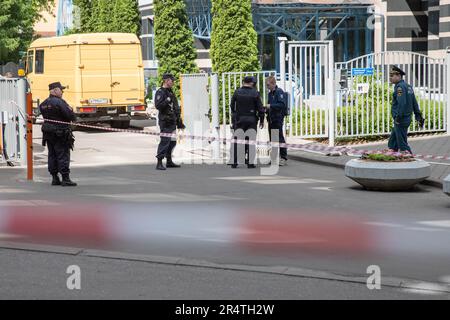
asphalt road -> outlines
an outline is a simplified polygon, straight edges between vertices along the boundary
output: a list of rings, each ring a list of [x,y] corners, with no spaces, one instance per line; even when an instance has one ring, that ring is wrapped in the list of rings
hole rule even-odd
[[[220,298],[399,298],[449,298],[450,259],[447,248],[450,241],[449,213],[450,201],[441,191],[433,187],[421,186],[410,192],[366,192],[345,177],[341,169],[291,161],[274,176],[262,176],[260,170],[241,168],[234,170],[222,164],[183,164],[182,168],[162,172],[154,170],[154,141],[144,136],[132,137],[124,133],[99,133],[79,132],[78,149],[97,148],[97,152],[86,152],[74,160],[73,176],[80,186],[72,189],[51,187],[45,167],[36,168],[35,183],[26,182],[22,169],[0,169],[0,205],[24,208],[43,204],[84,209],[85,204],[95,204],[96,208],[107,207],[130,220],[133,212],[140,212],[143,226],[151,219],[150,232],[143,238],[129,236],[113,243],[102,243],[72,251],[50,249],[44,246],[34,250],[48,253],[14,251],[10,245],[0,251],[1,269],[8,275],[1,297],[35,296],[30,274],[24,268],[17,268],[21,261],[35,261],[36,272],[46,279],[53,275],[46,262],[60,268],[73,261],[85,264],[90,277],[98,277],[99,283],[108,282],[104,290],[90,290],[84,293],[89,298],[122,297],[122,293],[114,293],[114,287],[124,287],[122,281],[129,280],[123,297]],[[252,217],[275,217],[274,229],[278,228],[277,219],[294,218],[293,231],[301,224],[295,217],[324,217],[326,223],[343,221],[339,228],[355,219],[375,233],[374,241],[380,250],[360,249],[356,231],[353,242],[355,246],[345,252],[330,245],[329,250],[316,250],[299,245],[285,246],[272,239],[260,242],[256,248],[235,240],[242,235],[232,221],[243,212],[251,212]],[[368,290],[366,286],[367,268],[376,264],[381,270],[382,290]],[[112,155],[123,147],[136,153],[123,153],[109,165],[105,165],[106,158],[97,158],[105,146]],[[44,290],[48,296],[70,297],[70,293],[41,282],[37,287]],[[131,234],[139,234],[139,223],[126,223]],[[189,284],[193,286],[197,294],[188,295]],[[155,279],[155,287],[148,289],[150,278]],[[174,292],[167,286],[171,280],[174,287]],[[355,230],[349,227],[350,240]],[[422,288],[413,292],[406,287]],[[263,290],[266,284],[275,290]],[[4,234],[3,240],[14,241]],[[142,278],[142,286],[134,286]],[[90,278],[88,287],[96,282]],[[120,270],[127,274],[119,277]],[[116,141],[115,149],[110,141]],[[124,164],[129,160],[135,164]]]
[[[0,254],[0,266],[2,271],[0,275],[0,299],[164,299],[203,300],[218,299],[222,300],[237,299],[267,299],[271,300],[284,299],[340,299],[412,299],[424,297],[397,289],[387,287],[380,290],[368,290],[365,285],[354,283],[306,278],[272,274],[193,267],[157,264],[154,263],[69,255],[7,250],[1,249]],[[76,264],[80,269],[80,290],[69,290],[66,284],[69,276],[66,272],[68,267]],[[443,298],[438,295],[425,295],[430,299]]]

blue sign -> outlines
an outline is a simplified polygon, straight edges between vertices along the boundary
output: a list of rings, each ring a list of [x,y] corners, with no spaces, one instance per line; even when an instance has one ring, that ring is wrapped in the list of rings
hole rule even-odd
[[[374,68],[353,68],[352,71],[352,76],[372,76],[374,73]]]

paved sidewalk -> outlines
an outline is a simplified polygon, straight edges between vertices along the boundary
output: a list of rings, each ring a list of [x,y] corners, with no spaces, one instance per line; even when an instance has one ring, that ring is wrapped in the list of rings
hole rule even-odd
[[[415,154],[425,155],[442,156],[450,157],[450,136],[444,135],[435,135],[437,136],[414,138],[410,138],[409,143],[412,149]],[[341,168],[345,167],[345,163],[357,156],[349,156],[345,155],[341,156],[329,156],[324,152],[314,152],[295,150],[291,150],[289,153],[289,157],[294,160],[304,161],[319,164]],[[425,183],[431,185],[442,188],[442,182],[445,177],[450,174],[450,160],[445,160],[423,159],[431,163],[432,170],[430,178],[425,181]],[[361,145],[354,145],[349,147],[360,150],[387,149],[387,140],[380,143],[373,143]]]
[[[140,135],[128,133],[92,131],[75,131],[77,140],[75,150],[72,154],[72,167],[97,165],[98,166],[115,164],[134,163],[154,163],[158,140],[156,136]],[[410,138],[409,141],[414,154],[450,157],[450,136],[442,134],[431,136]],[[290,150],[289,155],[292,160],[297,160],[341,168],[345,168],[345,163],[356,156],[327,156],[325,152]],[[430,159],[424,159],[432,164],[432,173],[429,179],[424,183],[442,188],[442,181],[450,172],[450,160]],[[191,150],[190,144],[185,141],[181,141],[175,151],[177,160],[211,158],[211,150]],[[35,168],[46,167],[47,151],[41,144],[41,133],[37,125],[35,127],[33,140],[34,150],[34,162]],[[347,146],[355,149],[387,149],[387,140],[381,142],[356,145]],[[313,141],[294,138],[288,138],[288,143],[299,144],[307,144]],[[0,162],[0,167],[6,166],[5,162]]]

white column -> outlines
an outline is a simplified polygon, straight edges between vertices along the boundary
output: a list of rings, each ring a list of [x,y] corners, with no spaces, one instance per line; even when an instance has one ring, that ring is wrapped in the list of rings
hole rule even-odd
[[[328,124],[329,146],[335,146],[335,106],[336,102],[334,96],[335,98],[334,74],[334,46],[333,41],[329,41],[328,50],[328,61],[329,65],[328,84],[328,91],[327,89],[329,108],[329,126]]]
[[[219,82],[217,74],[211,74],[211,90],[212,94],[211,98],[212,106],[211,104],[212,124],[212,135],[216,140],[212,142],[213,159],[220,159],[220,141],[218,140],[220,137],[219,109]]]
[[[446,127],[447,135],[450,135],[450,98],[449,100],[450,94],[450,48],[447,48],[446,59],[446,63],[447,71],[446,75],[447,79],[446,78],[447,83],[446,102],[447,102],[446,109]]]
[[[279,43],[279,53],[280,73],[281,87],[285,92],[286,90],[286,66],[285,68],[286,60],[286,41],[289,40],[285,37],[278,37]]]

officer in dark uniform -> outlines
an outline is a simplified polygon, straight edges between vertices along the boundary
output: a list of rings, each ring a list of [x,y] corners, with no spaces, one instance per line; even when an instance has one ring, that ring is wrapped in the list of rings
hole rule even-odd
[[[159,88],[155,94],[155,106],[159,111],[159,117],[158,115],[160,130],[161,133],[176,133],[176,129],[186,129],[182,121],[180,108],[176,97],[172,90],[175,79],[172,74],[164,74],[162,77],[163,83],[161,88]],[[161,137],[161,138],[156,157],[158,162],[156,168],[158,170],[166,170],[166,168],[161,161],[166,157],[167,161],[166,165],[168,168],[176,168],[181,167],[172,161],[172,152],[176,145],[176,138],[166,137]]]
[[[43,133],[43,145],[48,147],[48,169],[53,178],[52,185],[73,186],[78,185],[70,180],[70,149],[73,150],[74,140],[70,124],[57,123],[48,120],[68,122],[74,121],[76,118],[72,108],[62,98],[64,88],[59,81],[49,85],[50,95],[47,99],[40,104],[39,109],[44,119],[44,122],[41,129]],[[58,173],[62,174],[62,182],[59,177]]]
[[[393,66],[390,72],[390,79],[391,83],[395,84],[392,105],[391,113],[394,120],[394,124],[388,144],[389,149],[397,152],[409,151],[407,152],[412,153],[411,149],[407,142],[408,129],[411,123],[412,117],[412,113],[414,113],[416,121],[418,122],[420,127],[423,127],[425,120],[422,115],[412,87],[403,80],[405,73],[399,67]]]
[[[270,140],[281,143],[285,143],[285,139],[283,129],[283,125],[284,119],[287,113],[287,102],[283,90],[277,86],[276,82],[276,78],[273,76],[269,76],[266,80],[266,84],[269,91],[268,96],[267,116],[269,127],[269,134]],[[287,149],[284,147],[279,148],[279,154],[280,158],[279,165],[282,166],[286,164],[287,158]],[[274,153],[274,149],[272,149],[272,160],[276,154]],[[272,137],[273,134],[277,134],[277,137]]]
[[[259,93],[254,87],[256,83],[255,77],[248,76],[243,79],[243,86],[235,91],[232,97],[230,106],[232,115],[232,123],[234,134],[234,139],[244,140],[256,140],[256,133],[258,122],[260,122],[260,128],[263,128],[264,114],[264,110]],[[256,148],[254,144],[251,145],[247,144],[244,145],[240,144],[239,153],[238,151],[238,143],[232,143],[232,147],[231,152],[233,161],[232,164],[232,168],[237,168],[238,164],[238,155],[241,156],[244,154],[248,168],[255,168],[256,152]],[[245,152],[241,152],[243,148]]]

